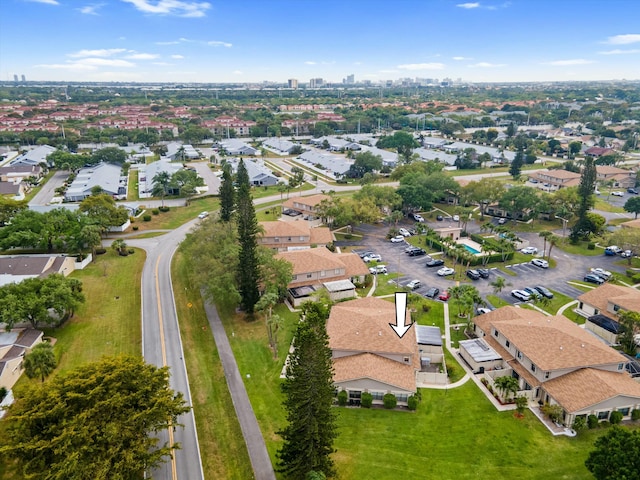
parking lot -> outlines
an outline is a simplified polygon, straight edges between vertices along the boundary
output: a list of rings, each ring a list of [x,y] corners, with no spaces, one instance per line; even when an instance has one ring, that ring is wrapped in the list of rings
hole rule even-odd
[[[520,302],[511,296],[511,290],[540,285],[575,299],[584,292],[569,284],[568,281],[581,280],[591,267],[600,267],[613,271],[623,272],[625,268],[614,264],[619,257],[596,256],[590,257],[567,254],[556,247],[551,254],[557,264],[556,268],[543,269],[528,262],[506,266],[514,275],[507,274],[494,266],[489,265],[490,277],[471,281],[464,276],[464,281],[469,281],[475,286],[483,297],[489,294],[494,294],[491,284],[499,275],[505,278],[506,286],[497,296],[513,305]],[[408,256],[405,252],[409,242],[392,243],[385,238],[390,227],[379,225],[362,225],[357,228],[357,232],[365,235],[354,248],[355,252],[372,251],[382,256],[382,262],[390,274],[400,272],[397,282],[402,288],[413,280],[419,280],[421,285],[415,292],[423,295],[428,289],[435,287],[441,292],[460,283],[451,276],[443,277],[436,274],[440,267],[425,267],[429,256]],[[542,252],[543,240],[537,234],[520,234],[529,237],[530,244]],[[420,240],[419,246],[425,249],[432,259],[445,258],[441,252],[435,252]],[[383,274],[378,278],[379,282],[387,282],[388,276]],[[410,222],[401,226],[411,227]],[[458,266],[456,270],[463,268]]]

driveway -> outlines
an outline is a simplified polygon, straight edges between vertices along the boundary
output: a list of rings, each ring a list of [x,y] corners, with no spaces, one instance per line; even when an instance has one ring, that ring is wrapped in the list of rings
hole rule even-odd
[[[64,181],[69,177],[69,171],[56,171],[52,177],[44,184],[40,190],[29,203],[29,206],[37,206],[48,205],[55,195],[55,189],[63,185]]]
[[[209,190],[208,190],[207,194],[218,194],[221,182],[221,179],[217,176],[214,173],[209,166],[209,162],[193,162],[188,164],[191,167],[195,168],[199,176],[203,178]]]

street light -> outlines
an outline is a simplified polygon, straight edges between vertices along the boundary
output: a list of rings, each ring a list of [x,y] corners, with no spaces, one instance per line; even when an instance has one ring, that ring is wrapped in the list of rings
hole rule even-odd
[[[557,216],[559,215],[555,215],[555,218],[562,220],[563,224],[563,237],[565,237],[566,228],[567,222],[570,220]]]

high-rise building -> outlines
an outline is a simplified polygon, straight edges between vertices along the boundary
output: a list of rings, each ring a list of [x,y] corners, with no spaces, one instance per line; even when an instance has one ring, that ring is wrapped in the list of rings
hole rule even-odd
[[[318,88],[323,86],[324,84],[324,80],[321,78],[311,78],[309,84],[310,88]]]
[[[22,82],[26,82],[26,78],[24,74],[21,75],[21,80]]]
[[[293,89],[297,89],[298,87],[298,80],[296,79],[289,79],[288,82],[288,87]]]
[[[355,78],[354,74],[353,74],[346,76],[346,83],[349,84],[354,84],[355,82]]]
[[[14,82],[18,82],[19,81],[18,76],[17,74],[14,74]]]

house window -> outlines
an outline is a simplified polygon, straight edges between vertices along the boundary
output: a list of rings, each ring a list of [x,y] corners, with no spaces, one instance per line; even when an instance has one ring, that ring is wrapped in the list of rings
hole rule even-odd
[[[614,303],[613,310],[614,312],[618,312],[620,308],[620,306],[619,305],[615,305]]]
[[[545,379],[549,379],[550,377],[550,372],[548,371],[546,372],[545,373],[544,379],[545,377]]]
[[[297,275],[292,275],[292,280],[297,280]]]
[[[584,306],[583,302],[580,302],[579,305],[578,309],[579,308],[581,310],[582,310]]]
[[[334,271],[335,274],[338,275],[340,274],[340,269],[338,268],[337,267]]]
[[[499,332],[496,330],[494,330],[494,335],[496,338],[499,337]]]
[[[508,339],[507,341],[506,339],[505,345],[508,349],[510,347],[510,343]]]
[[[597,418],[600,420],[605,420],[609,418],[610,411],[602,411],[598,413]]]
[[[521,352],[518,350],[517,349],[516,354],[517,358],[520,360],[522,360],[523,357]]]
[[[626,408],[619,409],[617,410],[624,415],[625,417],[629,415],[630,408],[628,407]]]
[[[307,276],[308,279],[312,278],[312,273],[308,273]]]
[[[536,368],[535,364],[532,363],[531,366],[531,370],[532,372],[536,372]]]
[[[287,241],[290,242],[292,241],[292,238],[290,237],[288,237]]]
[[[398,402],[405,402],[405,404],[408,400],[408,395],[406,394],[397,394],[395,395]]]
[[[299,238],[299,242],[300,240],[301,242],[305,240],[305,237],[304,236],[300,236]]]
[[[618,366],[618,370],[623,370],[624,368],[624,363],[619,363]]]
[[[403,360],[405,363],[409,363],[410,359],[409,357],[404,357]]]
[[[320,276],[323,277],[324,277],[326,273],[323,269],[320,273]]]
[[[274,237],[274,242],[279,242],[280,241],[279,237]]]
[[[382,401],[384,396],[384,393],[380,392],[370,392],[374,400]]]

